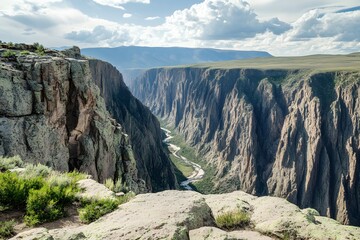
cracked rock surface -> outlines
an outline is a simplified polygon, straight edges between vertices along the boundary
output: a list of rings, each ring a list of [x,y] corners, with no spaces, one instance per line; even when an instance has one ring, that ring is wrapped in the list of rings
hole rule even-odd
[[[73,228],[67,228],[48,230],[44,229],[34,230],[20,234],[28,239],[34,239],[42,234],[49,239],[92,239],[122,239],[126,240],[141,239],[177,239],[181,240],[226,239],[259,239],[263,240],[283,238],[289,236],[293,239],[349,239],[353,240],[360,239],[360,228],[343,225],[336,221],[325,217],[318,216],[318,212],[313,209],[306,209],[302,210],[295,205],[283,199],[274,197],[255,197],[240,191],[233,192],[228,194],[210,195],[204,195],[191,191],[165,191],[163,192],[138,195],[129,202],[119,206],[117,210],[104,216],[91,224]],[[221,213],[241,209],[249,214],[252,224],[246,229],[240,229],[227,232],[216,227],[215,218]],[[12,239],[21,239],[19,235]]]

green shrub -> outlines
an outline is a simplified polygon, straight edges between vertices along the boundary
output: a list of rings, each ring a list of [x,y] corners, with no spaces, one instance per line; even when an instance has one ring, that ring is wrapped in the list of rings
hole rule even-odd
[[[26,178],[40,177],[45,178],[49,176],[52,172],[54,172],[51,168],[41,164],[27,164],[24,171],[20,174]]]
[[[68,186],[56,186],[44,185],[41,189],[35,190],[36,189],[31,190],[27,201],[25,221],[28,225],[33,226],[44,222],[53,221],[58,219],[63,216],[64,216],[65,212],[64,207],[73,201],[75,196],[75,190],[72,185]]]
[[[106,179],[104,184],[109,190],[114,191],[114,187],[115,187],[114,181],[110,178],[109,178],[107,179]]]
[[[114,182],[111,178],[107,178],[109,179],[106,179],[104,185],[110,190],[117,193],[118,192],[122,192],[126,193],[129,192],[129,188],[127,187],[126,183],[123,183],[121,178],[119,178],[114,184]]]
[[[5,172],[0,172],[0,205],[2,209],[11,208],[23,209],[27,211],[24,219],[27,224],[31,226],[41,223],[55,220],[65,215],[65,206],[71,204],[75,199],[75,194],[80,190],[75,183],[80,179],[87,178],[87,175],[77,172],[73,172],[65,174],[60,173],[40,164],[34,165],[30,164],[26,166],[25,170],[19,173],[7,171]],[[18,161],[2,161],[3,165],[7,167],[15,162],[17,165]]]
[[[90,223],[96,220],[102,216],[110,212],[111,212],[117,208],[119,204],[119,200],[108,199],[105,199],[101,200],[93,200],[93,201],[89,203],[85,203],[85,207],[80,209],[79,212],[79,216],[81,221],[85,223]]]
[[[215,220],[218,227],[224,229],[228,230],[232,230],[247,227],[250,223],[250,219],[249,214],[241,210],[235,210],[237,211],[226,212],[217,216]]]
[[[129,192],[125,194],[125,195],[118,198],[119,204],[119,205],[127,202],[134,198],[136,195],[133,191],[129,191]]]
[[[2,57],[7,58],[12,58],[16,57],[16,52],[10,50],[6,50],[6,51],[2,53]]]
[[[57,186],[62,187],[67,187],[74,184],[72,180],[72,178],[65,174],[62,174],[58,172],[53,171],[47,178],[47,182],[50,186],[51,187]]]
[[[14,235],[15,234],[14,229],[14,225],[16,224],[14,220],[9,220],[11,221],[0,221],[0,239],[4,238],[8,238]]]
[[[19,156],[14,156],[12,157],[0,157],[0,171],[4,171],[16,168],[17,167],[22,167],[25,165]]]
[[[25,56],[25,55],[29,55],[31,53],[27,50],[24,50],[20,52],[20,55]]]
[[[114,190],[112,191],[117,192],[123,192],[125,193],[129,192],[129,188],[127,186],[126,182],[123,183],[120,177],[116,182],[114,188]]]
[[[75,183],[80,180],[89,178],[89,176],[87,174],[81,173],[75,170],[76,171],[73,171],[65,174],[71,178],[73,183]]]
[[[36,42],[36,43],[33,44],[36,49],[35,52],[40,55],[44,55],[45,53],[45,47],[44,49],[43,45],[40,44]]]
[[[25,208],[30,189],[40,189],[44,184],[44,180],[38,177],[27,179],[20,178],[16,173],[8,172],[0,173],[0,205],[7,206],[20,209]]]

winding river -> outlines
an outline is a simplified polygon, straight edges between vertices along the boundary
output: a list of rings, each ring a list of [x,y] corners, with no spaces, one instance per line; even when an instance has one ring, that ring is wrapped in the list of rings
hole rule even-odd
[[[194,163],[178,153],[179,152],[181,148],[178,146],[170,143],[169,141],[174,137],[170,135],[171,131],[165,128],[161,128],[164,132],[166,136],[166,138],[162,141],[166,144],[167,144],[170,151],[173,156],[183,161],[194,169],[190,176],[188,176],[186,180],[180,183],[180,187],[181,186],[187,190],[193,190],[190,186],[189,184],[193,182],[197,181],[203,178],[205,173],[204,171],[199,164]]]

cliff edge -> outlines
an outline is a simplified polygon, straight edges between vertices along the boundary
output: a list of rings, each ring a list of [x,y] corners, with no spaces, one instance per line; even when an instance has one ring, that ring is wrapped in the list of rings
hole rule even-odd
[[[317,211],[313,209],[300,209],[296,206],[281,198],[269,197],[255,197],[240,191],[217,195],[204,195],[191,191],[164,191],[158,193],[140,194],[111,213],[88,225],[48,230],[44,228],[37,228],[19,234],[12,239],[24,239],[28,240],[41,239],[55,240],[60,239],[64,240],[77,239],[120,239],[124,240],[143,239],[158,239],[197,240],[214,239],[218,240],[235,239],[261,240],[282,239],[311,239],[316,240],[331,239],[358,240],[360,235],[360,228],[342,225],[336,221],[325,217],[320,217]],[[246,216],[247,222],[246,226],[237,225],[238,221],[233,222],[232,228],[226,229],[220,227],[220,216],[239,211],[243,212]]]
[[[79,49],[75,47],[61,52],[45,49],[38,46],[21,44],[11,45],[1,44],[0,79],[0,155],[5,156],[20,155],[25,162],[40,163],[61,171],[77,170],[89,173],[98,181],[102,182],[109,178],[116,180],[121,178],[132,189],[137,192],[174,188],[176,183],[165,185],[161,173],[169,174],[173,170],[167,165],[162,165],[156,169],[161,177],[150,182],[146,177],[151,169],[142,168],[143,163],[155,165],[158,158],[167,161],[167,156],[162,155],[151,159],[140,159],[135,152],[141,150],[133,146],[131,141],[134,136],[129,135],[123,124],[119,124],[107,111],[104,99],[100,95],[100,89],[96,86],[89,60],[81,57]],[[137,125],[141,127],[142,122],[138,120]],[[147,130],[147,125],[142,127]],[[134,98],[130,94],[129,99]],[[155,160],[151,163],[145,162]]]

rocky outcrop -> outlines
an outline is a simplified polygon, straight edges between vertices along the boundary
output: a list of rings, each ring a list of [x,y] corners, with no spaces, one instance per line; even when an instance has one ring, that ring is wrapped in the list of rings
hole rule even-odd
[[[359,152],[360,112],[359,95],[360,71],[322,71],[298,69],[289,66],[287,70],[261,69],[190,67],[188,68],[175,68],[153,69],[145,73],[132,88],[133,93],[158,116],[172,122],[185,137],[187,141],[203,154],[209,163],[216,167],[215,191],[227,192],[239,189],[258,195],[273,195],[283,197],[303,208],[312,207],[318,210],[322,215],[326,215],[348,224],[360,225],[360,183]]]
[[[139,177],[145,180],[147,186],[151,186],[151,191],[157,191],[165,189],[174,189],[177,185],[170,159],[163,146],[162,141],[163,135],[160,128],[160,125],[157,119],[151,112],[151,111],[132,95],[124,83],[122,76],[116,68],[109,63],[98,60],[89,60],[89,62],[92,78],[99,88],[101,94],[105,100],[107,108],[118,123],[120,123],[128,134],[134,150],[134,157],[137,161],[137,168],[139,172]]]
[[[115,199],[115,193],[102,184],[101,184],[97,182],[92,179],[82,179],[77,182],[77,186],[82,190],[75,196],[79,199],[90,201],[96,199],[94,200],[111,199]]]
[[[318,216],[317,210],[309,209],[303,210],[283,199],[272,197],[262,197],[258,198],[239,191],[228,194],[216,195],[203,195],[190,191],[165,191],[154,194],[142,194],[137,196],[129,202],[122,205],[115,211],[88,225],[48,230],[43,228],[32,230],[17,235],[12,239],[38,239],[42,236],[46,239],[63,239],[120,239],[124,240],[143,239],[162,239],[195,240],[216,239],[220,240],[231,239],[259,239],[263,240],[274,239],[311,239],[315,240],[332,239],[346,239],[353,240],[360,239],[360,228],[342,225],[332,219]],[[215,223],[215,218],[222,213],[236,210],[246,211],[251,220],[251,226],[246,230],[242,229],[226,232],[218,228]]]
[[[81,55],[78,48],[60,52],[47,50],[41,54],[30,52],[24,54],[15,48],[11,58],[1,58],[0,67],[0,155],[5,156],[20,155],[25,162],[40,163],[50,166],[56,170],[65,171],[76,169],[90,174],[96,180],[101,182],[108,178],[116,180],[120,178],[133,190],[137,192],[153,191],[152,183],[158,189],[170,187],[162,184],[166,179],[161,175],[162,171],[172,172],[170,166],[165,164],[160,168],[156,168],[159,172],[159,177],[151,181],[144,177],[148,175],[146,168],[137,169],[146,161],[159,158],[166,162],[166,157],[155,155],[159,152],[152,152],[155,156],[149,159],[141,159],[132,151],[142,151],[142,149],[133,148],[128,134],[122,125],[116,122],[106,110],[104,99],[100,96],[100,92],[94,81],[89,60],[79,59]],[[136,126],[141,126],[146,131],[147,127],[138,122]],[[34,46],[25,48],[31,50]]]

